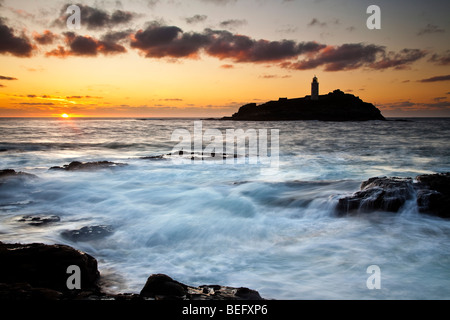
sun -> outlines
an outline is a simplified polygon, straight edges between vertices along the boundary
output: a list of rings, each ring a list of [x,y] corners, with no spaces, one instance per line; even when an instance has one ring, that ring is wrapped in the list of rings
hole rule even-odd
[[[60,116],[63,118],[69,118],[69,115],[65,113]]]

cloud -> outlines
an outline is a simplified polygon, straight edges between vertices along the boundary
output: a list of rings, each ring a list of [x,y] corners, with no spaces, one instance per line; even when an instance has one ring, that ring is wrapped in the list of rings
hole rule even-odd
[[[85,27],[90,30],[96,30],[101,29],[107,27],[111,28],[117,25],[126,24],[132,21],[132,20],[138,15],[132,12],[120,10],[115,10],[114,12],[110,13],[101,9],[92,7],[87,5],[77,4],[80,7],[82,20],[82,27]],[[60,17],[53,22],[53,26],[65,27],[67,19],[72,15],[67,13],[66,12],[68,5],[61,8]]]
[[[23,102],[18,104],[22,105],[35,106],[51,106],[56,104],[52,103],[29,103]]]
[[[224,64],[219,67],[225,69],[230,69],[234,68],[234,65],[228,64]]]
[[[177,58],[188,57],[193,58],[198,56],[198,51],[210,41],[206,35],[195,33],[185,33],[179,28],[175,26],[163,26],[156,22],[151,24],[144,30],[140,30],[132,36],[131,47],[138,49],[148,58],[161,58],[166,57]]]
[[[70,56],[89,56],[93,57],[99,54],[107,55],[124,53],[127,51],[125,47],[113,41],[121,37],[124,37],[124,34],[114,33],[109,33],[105,35],[103,40],[99,40],[88,36],[81,36],[71,32],[65,32],[64,35],[66,44],[69,48],[67,49],[62,46],[58,46],[58,48],[46,53],[46,56],[53,56],[63,58]]]
[[[312,26],[325,27],[327,26],[327,23],[323,22],[320,22],[317,18],[313,18],[307,25],[307,26],[312,27]]]
[[[207,16],[205,15],[201,15],[197,14],[191,17],[185,18],[186,23],[190,24],[194,24],[198,23],[203,22],[207,19]]]
[[[328,46],[321,50],[311,57],[294,63],[287,62],[282,64],[282,67],[300,70],[305,70],[323,67],[325,71],[334,71],[351,70],[359,68],[366,68],[380,70],[391,68],[402,69],[414,62],[425,56],[427,52],[417,49],[404,49],[397,53],[391,52],[386,52],[385,47],[371,44],[368,45],[360,43],[354,44],[344,44],[340,46]]]
[[[427,26],[421,29],[417,34],[419,36],[425,35],[426,34],[441,33],[445,33],[445,30],[435,25],[431,24],[427,24]]]
[[[450,75],[445,75],[441,76],[437,76],[429,78],[418,80],[418,82],[426,83],[431,82],[447,81],[450,80]]]
[[[18,79],[13,77],[3,76],[0,75],[0,80],[7,80],[11,81],[12,80],[18,80]]]
[[[225,28],[236,28],[247,24],[247,21],[244,19],[230,19],[228,20],[227,20],[220,22],[220,27]]]
[[[15,36],[13,29],[8,27],[5,23],[5,19],[0,16],[0,54],[10,54],[19,57],[30,57],[34,49],[33,45],[31,44],[29,39],[23,34],[20,36]]]
[[[383,109],[387,111],[427,111],[425,110],[432,111],[439,111],[446,110],[450,109],[450,101],[440,101],[428,103],[422,102],[412,102],[409,100],[405,101],[401,101],[392,103],[387,103],[383,105]]]
[[[262,79],[281,79],[290,78],[293,76],[287,75],[281,76],[277,75],[267,74],[266,75],[262,75],[258,77]]]
[[[433,62],[438,65],[449,65],[450,63],[450,50],[448,50],[444,53],[440,54],[433,54],[428,61],[431,62]]]
[[[36,32],[33,33],[33,39],[37,42],[42,45],[46,45],[53,44],[54,41],[60,37],[48,30],[45,30],[42,35]]]
[[[410,64],[426,56],[427,52],[425,50],[415,49],[403,49],[398,53],[392,52],[384,53],[382,58],[376,61],[369,67],[380,70],[381,69],[393,68],[398,69],[404,69]]]
[[[208,55],[216,57],[220,59],[230,59],[236,62],[269,62],[280,61],[297,57],[302,54],[316,51],[326,46],[313,42],[305,42],[297,43],[291,40],[272,41],[264,40],[256,40],[244,35],[236,35],[226,31],[216,31],[208,29],[204,32],[208,35],[209,42],[205,49]]]
[[[232,3],[236,3],[237,0],[200,0],[206,3],[209,3],[222,6],[227,5]]]

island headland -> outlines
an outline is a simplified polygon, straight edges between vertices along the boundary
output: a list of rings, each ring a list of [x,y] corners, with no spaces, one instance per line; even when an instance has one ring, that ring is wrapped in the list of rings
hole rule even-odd
[[[303,120],[338,121],[353,121],[386,120],[379,109],[372,104],[363,101],[358,97],[344,92],[338,89],[325,95],[319,95],[319,93],[317,77],[314,77],[311,86],[311,95],[300,98],[289,99],[285,98],[280,98],[276,101],[270,101],[260,105],[253,103],[247,104],[241,107],[238,112],[229,117],[225,117],[220,120],[251,121],[280,121]]]

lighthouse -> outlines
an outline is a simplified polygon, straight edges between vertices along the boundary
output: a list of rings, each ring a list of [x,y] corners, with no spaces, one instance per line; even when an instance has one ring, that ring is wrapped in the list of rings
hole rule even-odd
[[[311,100],[318,100],[319,98],[319,86],[318,79],[315,75],[314,77],[311,84]]]

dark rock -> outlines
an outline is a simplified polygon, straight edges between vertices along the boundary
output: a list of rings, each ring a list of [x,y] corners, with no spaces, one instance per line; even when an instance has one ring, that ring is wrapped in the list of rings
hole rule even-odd
[[[407,200],[411,200],[415,198],[419,212],[435,215],[446,218],[450,218],[450,177],[450,173],[441,173],[443,174],[421,175],[416,177],[416,183],[410,178],[384,177],[379,177],[371,178],[361,184],[361,190],[356,192],[352,195],[339,199],[336,208],[338,214],[342,215],[356,213],[364,213],[376,211],[398,212]]]
[[[11,283],[13,284],[5,283],[0,283],[0,300],[20,301],[27,300],[39,301],[40,300],[58,300],[62,298],[63,294],[58,291],[46,288],[35,288],[27,283]]]
[[[2,288],[5,290],[9,287],[15,294],[19,294],[22,289],[25,295],[32,294],[32,290],[25,290],[29,286],[33,288],[44,288],[63,293],[67,293],[71,291],[67,289],[66,281],[70,275],[67,272],[67,268],[72,265],[78,266],[81,271],[81,291],[88,290],[98,291],[97,281],[99,278],[99,272],[97,269],[97,261],[92,256],[74,249],[68,246],[62,245],[28,244],[6,244],[0,242],[0,277],[0,283],[8,284]],[[17,289],[12,289],[11,285],[25,283],[25,285],[16,285]]]
[[[84,163],[76,161],[74,161],[69,164],[62,167],[57,166],[49,168],[51,169],[49,170],[55,170],[76,171],[89,171],[103,169],[107,169],[126,166],[128,164],[121,163],[117,163],[106,161],[92,162],[88,162]]]
[[[3,169],[5,170],[0,170],[0,184],[5,181],[14,179],[22,182],[27,180],[30,179],[34,179],[38,177],[35,175],[23,172],[16,172],[15,170],[11,169]]]
[[[0,300],[13,300],[17,301],[26,300],[97,300],[138,301],[147,299],[170,300],[178,299],[193,300],[258,300],[262,299],[257,291],[246,288],[236,288],[217,285],[206,285],[198,287],[192,287],[176,281],[164,274],[152,274],[139,294],[125,293],[104,293],[98,285],[100,275],[97,269],[97,261],[92,256],[64,245],[26,244],[5,244],[0,241]],[[80,266],[81,274],[81,290],[69,290],[66,283],[68,278],[67,268],[72,265]]]
[[[240,298],[244,300],[263,300],[258,292],[254,290],[247,288],[242,287],[237,289],[235,295]]]
[[[259,105],[252,103],[243,106],[231,117],[222,118],[222,120],[255,121],[278,121],[301,120],[341,121],[356,121],[379,120],[386,120],[378,109],[373,104],[364,102],[360,98],[350,94],[346,94],[339,90],[319,96],[319,100],[315,101],[308,96],[303,98],[291,99],[281,99],[277,101],[272,101]]]
[[[113,231],[112,227],[103,225],[97,226],[86,226],[76,230],[71,230],[63,231],[60,235],[67,239],[75,242],[80,241],[84,241],[97,240],[112,235],[114,231]]]
[[[60,217],[55,215],[27,215],[25,216],[20,217],[22,218],[17,219],[17,221],[26,223],[33,226],[42,226],[51,223],[58,222],[60,221]]]
[[[416,188],[420,190],[417,191],[417,202],[420,212],[433,214],[445,218],[450,218],[450,172],[445,173],[428,175],[420,175],[415,178],[418,182]]]
[[[197,287],[189,286],[174,280],[165,274],[155,274],[150,276],[140,294],[141,297],[146,298],[154,298],[160,300],[172,300],[176,299],[195,300],[261,300],[263,299],[257,291],[243,287],[239,288],[229,287],[217,285],[204,285]]]
[[[339,214],[358,213],[377,211],[396,212],[404,205],[406,201],[413,198],[414,194],[412,179],[408,178],[399,178],[375,177],[363,182],[359,191],[350,196],[339,199],[336,209]]]
[[[142,297],[147,297],[154,298],[158,296],[162,296],[166,298],[171,298],[169,297],[180,299],[187,295],[187,286],[174,280],[168,276],[163,274],[152,274],[148,279],[143,289],[141,290],[140,295]]]

